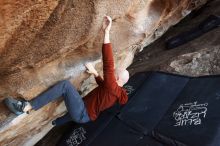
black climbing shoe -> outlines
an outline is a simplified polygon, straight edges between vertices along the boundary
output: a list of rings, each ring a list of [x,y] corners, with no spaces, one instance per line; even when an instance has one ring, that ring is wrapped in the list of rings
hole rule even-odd
[[[26,106],[28,102],[26,101],[22,101],[14,99],[10,97],[6,97],[8,98],[4,99],[4,102],[6,105],[14,114],[19,115],[23,114],[25,112],[23,110],[25,106]]]

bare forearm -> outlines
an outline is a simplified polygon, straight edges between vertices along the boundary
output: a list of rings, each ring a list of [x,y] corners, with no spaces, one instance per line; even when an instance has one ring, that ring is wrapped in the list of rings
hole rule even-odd
[[[99,75],[97,71],[95,72],[94,73],[95,78],[96,77],[100,76]]]
[[[109,31],[105,31],[104,34],[104,44],[110,43],[110,40]]]
[[[105,16],[103,22],[104,37],[103,43],[106,44],[110,43],[110,37],[109,39],[110,34],[111,33],[109,33],[111,28],[112,22],[112,20],[110,16]]]

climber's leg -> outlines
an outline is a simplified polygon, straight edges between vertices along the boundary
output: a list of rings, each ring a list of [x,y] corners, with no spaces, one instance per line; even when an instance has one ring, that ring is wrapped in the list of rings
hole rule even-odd
[[[78,92],[74,87],[68,80],[65,80],[58,83],[51,88],[41,94],[29,102],[34,110],[37,110],[43,106],[56,99],[63,95],[65,103],[65,104],[70,115],[73,121],[80,123],[84,123],[89,121],[90,120],[87,113],[84,103],[81,96],[80,96]]]
[[[21,101],[11,98],[6,98],[5,101],[6,105],[8,106],[11,111],[18,115],[28,111],[29,110],[25,110],[29,105],[30,107],[29,109],[39,110],[38,109],[52,101],[62,96],[64,97],[65,104],[72,120],[79,123],[84,123],[90,121],[88,114],[83,101],[82,98],[74,87],[69,81],[65,80],[59,82],[55,85],[44,92],[32,100],[28,102],[26,101]],[[64,119],[64,120],[68,119],[68,118],[64,116],[60,120]]]
[[[73,121],[69,113],[67,112],[66,114],[61,117],[57,118],[56,120],[52,121],[52,124],[57,126],[62,125],[68,122]]]
[[[8,97],[4,99],[4,101],[6,105],[11,111],[17,115],[24,114],[22,113],[27,112],[32,109],[37,110],[43,106],[47,104],[51,101],[56,99],[62,96],[66,90],[63,88],[65,88],[65,84],[69,81],[64,81],[66,80],[58,82],[56,85],[55,85],[44,92],[42,93],[38,96],[32,100],[28,101],[23,101],[12,98],[13,97]]]
[[[30,105],[31,103],[32,109],[37,110],[44,106],[45,105],[46,105],[50,102],[55,100],[64,95],[65,91],[66,91],[65,88],[67,82],[70,82],[66,80],[62,80],[64,81],[61,81],[54,85],[50,88],[33,99],[29,101]]]

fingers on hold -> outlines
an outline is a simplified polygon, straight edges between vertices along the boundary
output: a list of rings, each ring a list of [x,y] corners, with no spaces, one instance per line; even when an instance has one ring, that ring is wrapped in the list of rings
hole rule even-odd
[[[110,16],[106,16],[109,21],[111,21],[111,17]]]
[[[87,67],[90,65],[87,63],[84,65]]]
[[[111,17],[106,15],[104,15],[104,18],[109,21],[111,21]]]

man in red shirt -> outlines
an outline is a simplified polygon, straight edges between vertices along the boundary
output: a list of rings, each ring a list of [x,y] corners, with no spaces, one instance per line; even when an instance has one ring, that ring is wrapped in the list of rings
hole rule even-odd
[[[112,22],[111,18],[109,16],[105,16],[103,23],[104,37],[104,42],[102,47],[103,63],[103,73],[104,79],[101,78],[91,63],[86,63],[87,72],[94,75],[98,86],[82,99],[82,98],[72,84],[68,80],[64,80],[59,82],[52,87],[35,98],[29,101],[22,101],[14,99],[9,97],[4,100],[9,109],[17,115],[19,115],[25,112],[27,113],[31,110],[37,110],[43,106],[56,99],[62,96],[64,97],[65,104],[68,112],[63,116],[59,118],[52,122],[53,125],[60,125],[68,121],[73,121],[79,123],[83,123],[96,120],[100,113],[101,112],[115,104],[117,101],[121,104],[125,104],[128,99],[126,92],[122,87],[129,79],[129,72],[125,69],[114,69],[114,64],[112,48],[109,37],[109,34]]]

